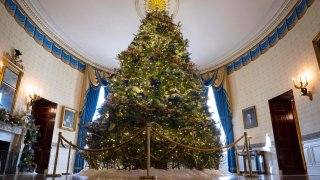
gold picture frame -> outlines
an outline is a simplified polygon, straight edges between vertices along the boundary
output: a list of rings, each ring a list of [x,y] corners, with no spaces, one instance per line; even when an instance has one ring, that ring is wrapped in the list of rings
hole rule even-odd
[[[10,57],[7,52],[3,54],[5,55],[1,56],[0,61],[2,62],[2,66],[0,69],[0,92],[2,95],[6,93],[5,97],[6,96],[13,96],[13,97],[10,102],[6,101],[6,103],[4,103],[2,97],[0,97],[0,101],[3,101],[1,102],[8,105],[11,107],[6,107],[6,111],[10,113],[13,113],[16,104],[16,100],[18,95],[19,90],[22,77],[24,73],[23,69],[22,69],[16,65],[10,60]],[[5,78],[5,75],[8,71],[9,73],[9,79],[6,80],[11,82],[10,84],[9,84],[3,80],[7,78]],[[8,91],[6,90],[10,89],[14,91],[12,94]],[[12,77],[14,79],[12,82]],[[11,84],[14,82],[16,83]],[[1,91],[4,90],[4,92]]]
[[[244,129],[248,129],[256,127],[258,127],[258,123],[257,119],[256,110],[255,106],[251,106],[251,107],[246,108],[242,110],[243,118]]]
[[[317,60],[319,69],[320,69],[320,31],[315,38],[314,38],[312,42],[313,42],[313,45],[314,47]]]
[[[62,109],[60,124],[59,128],[70,131],[74,131],[76,130],[77,118],[77,114],[76,110],[73,109],[65,106],[63,106]]]

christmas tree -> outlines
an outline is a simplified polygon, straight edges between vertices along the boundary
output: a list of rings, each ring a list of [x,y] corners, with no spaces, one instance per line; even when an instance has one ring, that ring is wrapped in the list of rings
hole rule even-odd
[[[132,42],[126,51],[121,52],[118,56],[120,67],[110,78],[109,90],[110,94],[100,110],[100,119],[86,126],[85,141],[89,149],[97,149],[114,146],[124,142],[134,135],[141,128],[145,127],[147,123],[154,122],[153,129],[167,137],[180,143],[199,148],[217,148],[221,147],[219,130],[215,128],[214,123],[211,119],[206,102],[205,91],[199,72],[191,61],[187,49],[189,41],[184,39],[180,30],[181,24],[176,25],[166,11],[161,11],[157,9],[147,14]],[[218,168],[222,151],[212,153],[188,150],[167,142],[159,137],[151,136],[151,166],[162,169],[180,167],[201,169],[208,168]],[[91,153],[82,153],[84,157],[92,168],[97,168],[107,164],[112,164],[118,168],[133,169],[146,168],[145,138],[134,139],[129,145],[111,152]]]
[[[33,162],[34,160],[34,150],[32,146],[37,142],[37,138],[39,137],[39,131],[38,133],[39,127],[39,126],[35,124],[35,120],[31,117],[33,116],[26,116],[23,118],[27,120],[27,122],[25,125],[26,130],[27,130],[24,140],[24,146],[18,167],[20,172],[33,172],[36,170],[36,166],[38,166]]]

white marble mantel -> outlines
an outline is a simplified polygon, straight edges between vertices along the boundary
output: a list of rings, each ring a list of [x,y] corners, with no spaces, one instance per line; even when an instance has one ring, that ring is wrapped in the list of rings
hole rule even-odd
[[[15,169],[12,170],[12,168],[15,168],[18,162],[18,159],[20,159],[21,149],[22,151],[21,147],[23,142],[24,132],[25,132],[23,127],[15,126],[17,125],[12,125],[2,122],[0,122],[0,141],[3,141],[10,142],[10,145],[8,151],[9,154],[8,155],[5,167],[5,174],[11,174],[15,172]],[[15,154],[15,157],[19,156],[17,157],[19,158],[13,158],[13,154]],[[8,164],[9,160],[11,162]],[[11,165],[9,168],[9,164]]]
[[[24,128],[14,125],[13,126],[3,122],[0,122],[0,130],[11,133],[20,135],[21,133],[22,135],[23,129]]]

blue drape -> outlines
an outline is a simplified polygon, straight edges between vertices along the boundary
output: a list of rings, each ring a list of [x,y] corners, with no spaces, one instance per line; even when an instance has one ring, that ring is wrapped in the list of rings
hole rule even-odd
[[[106,99],[108,96],[108,84],[109,84],[107,80],[101,77],[99,73],[97,76],[97,77],[100,84],[100,85],[104,87],[104,98]]]
[[[219,87],[216,87],[212,85],[217,76],[217,71],[215,71],[211,77],[209,79],[205,80],[203,79],[204,84],[206,87],[206,94],[208,97],[208,87],[212,86],[216,103],[217,108],[220,120],[226,136],[226,143],[227,145],[233,143],[234,139],[233,127],[232,122],[232,118],[230,109],[228,101],[227,94],[223,86],[223,82]],[[228,161],[228,166],[229,172],[234,173],[236,172],[236,166],[235,151],[234,147],[229,149],[227,153]]]
[[[221,87],[217,88],[213,88],[214,90],[214,95],[218,112],[219,113],[220,121],[224,130],[226,137],[226,145],[230,144],[234,142],[234,137],[232,119],[229,105],[227,99],[227,95],[225,90],[222,85]],[[236,165],[235,148],[233,147],[228,150],[227,154],[228,160],[228,166],[229,172],[234,173],[236,173]]]
[[[90,85],[86,93],[84,104],[82,110],[80,117],[80,119],[78,131],[78,136],[77,145],[80,147],[84,147],[85,145],[82,140],[83,136],[84,125],[90,122],[92,122],[93,117],[96,110],[97,102],[98,102],[99,94],[101,86],[103,86],[105,91],[105,98],[106,98],[108,94],[107,87],[108,83],[105,79],[101,78],[98,72],[96,70],[96,75],[99,82],[99,86],[94,86],[90,81],[89,83]],[[77,151],[74,166],[74,173],[78,173],[79,172],[83,169],[84,164],[84,160],[80,155]]]

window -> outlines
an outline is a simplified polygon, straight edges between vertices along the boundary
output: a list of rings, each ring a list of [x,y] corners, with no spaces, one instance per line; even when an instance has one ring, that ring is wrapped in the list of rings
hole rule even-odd
[[[220,129],[221,134],[220,139],[220,140],[224,146],[226,143],[226,138],[225,133],[223,129],[222,125],[220,121],[219,114],[217,108],[216,103],[213,92],[213,88],[211,87],[209,87],[208,94],[208,99],[207,104],[209,107],[209,112],[213,115],[211,116],[214,121],[215,124],[218,129]]]
[[[217,128],[220,129],[221,134],[220,139],[222,146],[225,146],[226,144],[226,138],[225,133],[222,126],[219,116],[216,103],[213,92],[213,88],[211,87],[209,87],[208,92],[208,99],[207,104],[209,107],[209,112],[211,112],[212,116],[212,117]],[[228,172],[228,166],[227,155],[227,151],[223,152],[223,156],[221,160],[219,167],[219,170],[227,174]]]
[[[100,117],[99,110],[103,104],[105,100],[105,91],[103,86],[100,87],[100,88],[98,100],[95,113],[94,114],[93,118],[92,120],[94,121],[98,119]]]

